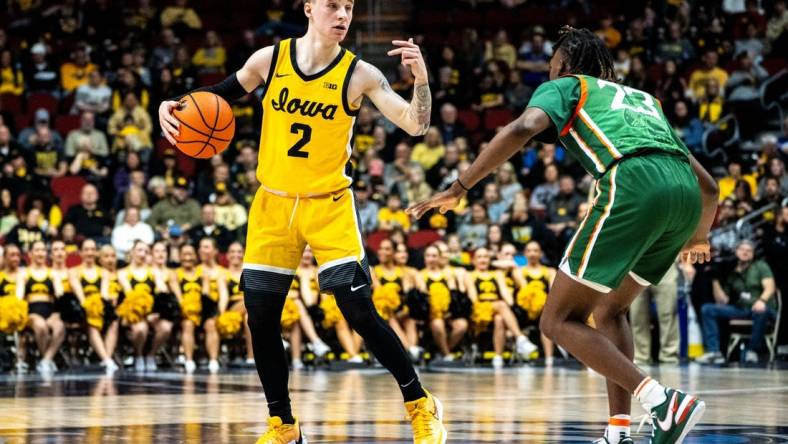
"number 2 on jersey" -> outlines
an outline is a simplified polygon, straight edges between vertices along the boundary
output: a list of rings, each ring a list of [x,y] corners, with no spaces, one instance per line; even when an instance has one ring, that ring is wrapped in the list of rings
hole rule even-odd
[[[302,148],[309,143],[311,139],[312,129],[310,126],[300,123],[293,123],[290,130],[292,134],[298,134],[302,132],[301,138],[288,150],[288,156],[302,158],[309,158],[309,153],[305,151],[301,151]]]
[[[626,86],[622,86],[618,84],[600,79],[599,78],[597,84],[600,89],[609,86],[616,89],[616,94],[611,105],[611,109],[615,110],[624,109],[628,109],[635,112],[643,114],[659,119],[660,115],[654,104],[652,96],[644,92]],[[624,102],[625,98],[633,100],[636,93],[642,97],[642,106],[634,106]]]

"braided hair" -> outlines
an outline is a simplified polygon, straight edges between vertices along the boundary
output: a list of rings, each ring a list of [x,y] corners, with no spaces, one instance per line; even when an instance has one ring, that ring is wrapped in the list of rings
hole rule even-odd
[[[616,81],[612,56],[602,40],[587,28],[577,29],[570,26],[563,26],[559,32],[559,37],[553,47],[554,55],[560,48],[565,56],[565,61],[568,66],[568,74],[583,74],[611,81]]]

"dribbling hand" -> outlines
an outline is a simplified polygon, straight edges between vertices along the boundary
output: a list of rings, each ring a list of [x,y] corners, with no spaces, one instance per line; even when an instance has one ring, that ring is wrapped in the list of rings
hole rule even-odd
[[[179,135],[179,121],[172,115],[173,111],[179,106],[179,102],[175,101],[163,101],[160,106],[158,113],[160,126],[165,137],[171,145],[176,145],[175,137]]]

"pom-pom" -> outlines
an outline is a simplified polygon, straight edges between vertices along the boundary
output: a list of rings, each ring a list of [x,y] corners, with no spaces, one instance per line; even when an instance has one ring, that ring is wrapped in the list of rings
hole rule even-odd
[[[494,314],[493,302],[486,301],[488,302],[476,302],[473,306],[471,317],[471,319],[475,326],[476,330],[480,332],[486,330],[489,324],[492,322]]]
[[[227,311],[218,316],[216,323],[216,327],[219,334],[222,338],[227,339],[235,337],[241,329],[243,320],[243,316],[240,312],[234,311]]]
[[[430,319],[442,319],[449,310],[449,308],[451,301],[451,294],[447,286],[440,282],[434,282],[430,284],[429,289]]]
[[[86,315],[86,320],[88,325],[100,330],[104,327],[104,318],[105,304],[100,294],[94,294],[84,299],[82,306]]]
[[[154,300],[153,296],[149,293],[137,290],[132,290],[125,298],[123,302],[118,306],[117,311],[118,316],[127,324],[135,324],[144,320],[152,311]]]
[[[292,327],[300,318],[300,313],[297,304],[293,298],[287,298],[284,305],[281,318],[281,327],[284,329],[288,329]]]
[[[380,316],[385,320],[390,319],[394,315],[401,305],[401,300],[395,286],[388,285],[384,285],[375,289],[372,296],[373,303]]]
[[[26,327],[28,320],[28,302],[18,299],[15,295],[0,297],[0,332],[7,334],[11,334],[22,331]]]
[[[344,319],[342,314],[336,302],[335,296],[331,294],[322,294],[319,306],[323,313],[324,319],[323,317],[322,326],[326,329],[333,328],[336,324]]]
[[[535,280],[519,290],[516,297],[516,303],[525,310],[528,314],[529,319],[534,320],[538,318],[545,304],[547,295],[544,283],[540,281]]]
[[[181,303],[182,316],[196,325],[201,325],[202,299],[200,292],[196,291],[191,291],[184,294]]]

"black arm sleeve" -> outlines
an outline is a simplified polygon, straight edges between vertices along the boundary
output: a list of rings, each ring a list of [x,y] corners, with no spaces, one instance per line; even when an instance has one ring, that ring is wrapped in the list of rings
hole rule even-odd
[[[238,81],[236,73],[233,73],[218,84],[199,88],[193,91],[194,92],[204,91],[214,93],[229,102],[239,99],[248,93]],[[182,95],[173,100],[179,100],[187,94]]]

